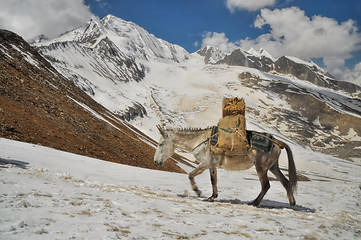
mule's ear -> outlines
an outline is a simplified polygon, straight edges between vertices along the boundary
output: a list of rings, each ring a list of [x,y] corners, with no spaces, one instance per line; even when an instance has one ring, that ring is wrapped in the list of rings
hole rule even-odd
[[[156,125],[157,128],[163,137],[166,137],[166,133],[163,128],[159,125]]]

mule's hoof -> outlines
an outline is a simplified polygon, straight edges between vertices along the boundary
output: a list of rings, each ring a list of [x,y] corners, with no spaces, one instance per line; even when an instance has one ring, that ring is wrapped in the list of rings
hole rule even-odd
[[[201,191],[199,190],[197,190],[195,191],[198,197],[202,196],[201,195]]]
[[[212,196],[208,198],[207,201],[210,202],[214,202],[214,199],[216,199]]]
[[[290,201],[289,200],[290,205],[290,209],[294,209],[294,208],[296,204],[296,202],[293,196],[289,199]]]
[[[259,205],[260,204],[255,201],[251,201],[253,202],[249,202],[248,205],[253,206],[255,207]]]

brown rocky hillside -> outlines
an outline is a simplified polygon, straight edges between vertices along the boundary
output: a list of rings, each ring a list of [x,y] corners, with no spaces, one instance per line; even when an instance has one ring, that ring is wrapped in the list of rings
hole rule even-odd
[[[5,30],[0,30],[0,137],[42,145],[65,151],[114,162],[147,168],[178,172],[184,172],[174,161],[170,161],[162,167],[155,166],[153,160],[155,149],[145,143],[144,139],[155,144],[155,142],[126,124],[126,123],[93,100],[87,95],[55,70],[48,61],[43,58],[40,54],[18,35]]]

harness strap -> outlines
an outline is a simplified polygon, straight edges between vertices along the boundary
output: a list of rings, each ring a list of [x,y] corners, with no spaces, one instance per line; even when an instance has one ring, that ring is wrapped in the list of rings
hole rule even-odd
[[[278,140],[276,139],[272,139],[266,136],[265,135],[258,132],[252,131],[252,135],[253,134],[264,137],[265,138],[269,140],[280,147],[282,149],[284,148],[283,144]],[[192,151],[201,145],[211,140],[214,136],[218,135],[218,132],[216,132],[216,133],[212,135],[205,140],[201,142],[192,149]],[[236,133],[244,137],[244,135],[236,129],[234,132],[226,129],[220,128],[218,128],[227,132],[232,133]]]
[[[207,138],[207,139],[203,141],[194,147],[191,151],[192,153],[194,150],[195,149],[206,142],[210,140],[210,138]]]

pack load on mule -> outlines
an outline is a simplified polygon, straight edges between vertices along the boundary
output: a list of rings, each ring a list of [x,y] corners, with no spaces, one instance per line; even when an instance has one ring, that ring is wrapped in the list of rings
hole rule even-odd
[[[222,117],[219,121],[217,125],[213,128],[212,135],[211,139],[212,151],[217,152],[242,152],[247,151],[250,147],[248,143],[246,130],[245,111],[245,102],[243,98],[224,98],[222,104]]]
[[[224,98],[222,104],[222,116],[217,125],[213,127],[210,140],[211,150],[216,153],[220,153],[223,152],[229,155],[232,154],[241,154],[245,153],[252,148],[253,149],[260,150],[266,152],[272,152],[273,146],[273,135],[266,133],[261,133],[254,131],[246,131],[245,108],[245,102],[243,98],[234,97],[236,98]]]

